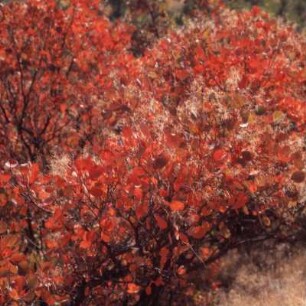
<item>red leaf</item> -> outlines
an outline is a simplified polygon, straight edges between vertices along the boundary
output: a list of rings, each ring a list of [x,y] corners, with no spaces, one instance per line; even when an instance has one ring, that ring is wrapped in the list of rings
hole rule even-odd
[[[136,186],[133,193],[135,197],[137,200],[141,200],[143,196],[143,192],[141,188],[137,187]]]
[[[82,172],[86,170],[90,170],[94,165],[92,161],[88,158],[86,159],[79,159],[75,161],[75,165],[78,171]]]
[[[95,197],[100,197],[104,195],[102,194],[104,194],[102,189],[97,187],[94,187],[90,189],[89,192],[91,194]]]
[[[180,266],[177,270],[177,273],[178,275],[182,275],[186,274],[186,270],[184,266]]]
[[[83,240],[80,244],[80,248],[87,249],[91,247],[91,241],[87,240]]]
[[[179,69],[175,71],[175,76],[178,80],[182,81],[186,79],[187,77],[188,79],[189,74],[187,70],[188,69]]]
[[[151,285],[150,285],[146,287],[145,291],[147,295],[151,295],[152,293]]]
[[[169,249],[167,247],[163,247],[162,249],[161,247],[160,254],[160,268],[163,269],[165,264],[166,264],[169,252]]]
[[[167,221],[160,216],[156,214],[155,213],[154,217],[157,223],[157,224],[161,230],[165,230],[168,226]]]
[[[55,240],[51,240],[47,239],[46,241],[45,239],[45,243],[47,247],[47,248],[52,249],[54,249],[58,247],[58,242]]]
[[[183,211],[185,207],[185,204],[179,201],[172,201],[169,205],[169,206],[171,210],[176,212],[181,211]]]
[[[63,213],[61,209],[60,208],[56,208],[53,216],[48,219],[45,223],[45,227],[51,230],[58,230],[62,228],[63,226]]]
[[[137,219],[139,220],[145,216],[148,212],[148,203],[143,203],[145,204],[142,204],[137,207],[135,212],[136,214]]]
[[[130,294],[135,294],[139,292],[140,288],[141,287],[133,283],[129,283],[128,286],[127,292]]]
[[[235,202],[233,206],[236,209],[242,208],[248,201],[248,196],[245,194],[241,192],[240,193],[239,192],[235,198]]]
[[[95,166],[91,168],[89,172],[89,176],[91,180],[95,180],[101,176],[105,171],[105,169],[101,166]]]
[[[65,113],[67,108],[67,104],[65,103],[61,103],[59,107],[60,107],[60,111],[63,115]]]
[[[217,162],[219,162],[223,160],[226,156],[226,152],[222,149],[217,149],[213,154],[213,159]]]
[[[246,88],[249,83],[248,78],[245,76],[243,76],[238,85],[240,89],[242,89]]]
[[[111,241],[111,239],[110,235],[107,234],[102,232],[101,235],[101,240],[107,243]]]
[[[96,236],[96,234],[94,230],[90,231],[87,231],[84,233],[82,238],[83,238],[82,242],[80,244],[80,248],[82,248],[86,249],[90,248]]]
[[[184,243],[189,244],[189,240],[187,236],[183,233],[180,232],[179,235],[179,239]]]
[[[188,231],[188,234],[192,237],[196,239],[200,239],[204,238],[204,237],[211,228],[211,224],[207,222],[204,222],[201,226],[197,226],[192,228]]]
[[[16,253],[14,254],[10,257],[10,261],[14,264],[16,264],[25,259],[25,255],[20,253]]]
[[[33,163],[35,164],[32,164],[31,169],[31,173],[29,177],[29,183],[32,184],[36,181],[39,173],[39,165],[37,163]]]
[[[19,300],[20,296],[17,290],[15,289],[11,289],[9,293],[9,296],[14,300]]]
[[[0,183],[5,184],[3,183],[7,183],[10,179],[12,177],[8,174],[1,174],[0,177]]]

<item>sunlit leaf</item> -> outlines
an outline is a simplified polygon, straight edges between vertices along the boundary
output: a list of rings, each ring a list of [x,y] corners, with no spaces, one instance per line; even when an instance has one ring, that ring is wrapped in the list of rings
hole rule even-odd
[[[180,201],[173,201],[171,202],[170,202],[169,206],[172,211],[176,212],[183,211],[185,207],[185,204]]]

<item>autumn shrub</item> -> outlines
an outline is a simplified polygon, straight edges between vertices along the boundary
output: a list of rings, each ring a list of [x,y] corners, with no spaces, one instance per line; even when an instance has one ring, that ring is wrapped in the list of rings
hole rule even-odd
[[[66,8],[34,0],[2,7],[1,30],[3,34],[1,85],[1,155],[4,164],[0,176],[1,235],[0,246],[0,303],[17,304],[36,303],[74,305],[153,305],[189,303],[195,291],[189,275],[207,268],[230,249],[240,245],[270,238],[283,239],[296,232],[295,215],[305,206],[305,52],[305,39],[258,9],[240,13],[221,8],[202,21],[200,13],[184,27],[161,38],[138,59],[129,54],[130,28],[119,21],[111,24],[91,1],[74,1]],[[42,167],[39,156],[45,157],[48,167]],[[38,137],[43,140],[43,146],[34,145]],[[56,152],[59,162],[51,158],[51,152]],[[86,150],[81,150],[84,136],[86,140]]]

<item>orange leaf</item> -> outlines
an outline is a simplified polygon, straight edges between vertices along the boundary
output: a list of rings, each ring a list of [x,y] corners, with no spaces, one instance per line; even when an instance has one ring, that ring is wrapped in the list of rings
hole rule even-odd
[[[206,247],[201,247],[200,250],[200,255],[203,260],[205,260],[212,254],[212,250],[210,248]]]
[[[58,246],[58,242],[55,240],[49,240],[49,239],[45,241],[45,243],[47,247],[47,248],[52,249],[57,248]]]
[[[9,296],[14,300],[18,300],[20,297],[18,291],[15,289],[11,289],[9,293]]]
[[[178,275],[182,275],[186,274],[186,270],[184,266],[180,266],[177,270],[177,273]]]
[[[139,292],[140,288],[141,287],[133,283],[129,283],[128,286],[128,290],[126,291],[130,294],[135,294]]]
[[[188,244],[189,242],[188,237],[183,233],[179,233],[179,237],[182,242]]]
[[[91,247],[91,241],[87,240],[83,240],[80,244],[80,248],[87,249]]]
[[[104,233],[101,233],[101,240],[107,243],[111,241],[111,240],[110,236]]]
[[[116,220],[113,216],[113,218],[105,218],[105,217],[101,219],[100,222],[101,229],[104,231],[110,232],[115,228],[116,224]]]
[[[25,257],[25,255],[20,253],[16,253],[14,254],[10,257],[10,261],[14,264],[16,264],[23,260]]]
[[[172,201],[169,205],[170,209],[173,211],[180,211],[184,210],[185,206],[185,204],[179,201]]]
[[[2,237],[2,239],[1,240],[3,244],[4,245],[9,248],[11,248],[17,245],[18,242],[19,244],[19,237],[16,235],[9,235]]]

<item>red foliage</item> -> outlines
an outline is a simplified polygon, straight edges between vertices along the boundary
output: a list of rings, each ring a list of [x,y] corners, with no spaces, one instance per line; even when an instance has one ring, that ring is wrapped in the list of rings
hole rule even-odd
[[[305,132],[305,41],[292,30],[278,23],[256,8],[250,12],[238,13],[224,9],[214,12],[210,21],[198,21],[161,39],[138,60],[129,54],[130,28],[120,23],[112,24],[99,13],[98,1],[73,1],[64,11],[51,1],[43,2],[32,0],[25,3],[13,3],[2,7],[0,54],[1,66],[0,155],[4,162],[0,175],[0,204],[1,210],[0,233],[0,303],[32,303],[43,301],[48,304],[95,305],[118,303],[152,305],[158,299],[171,299],[172,294],[190,286],[189,274],[215,261],[229,249],[256,237],[285,234],[272,222],[283,208],[304,204],[305,160],[303,137]],[[51,153],[73,153],[70,163],[61,169],[48,168]],[[86,143],[87,155],[79,156]]]
[[[59,152],[56,148],[62,147],[66,152],[72,151],[76,156],[86,143],[98,141],[93,139],[95,134],[103,134],[101,107],[104,99],[108,99],[114,95],[114,81],[127,82],[127,75],[133,76],[133,69],[129,69],[133,63],[132,58],[126,51],[129,46],[131,27],[118,23],[114,26],[106,18],[99,16],[98,5],[91,1],[72,1],[70,7],[64,10],[58,8],[53,1],[42,2],[37,0],[32,0],[22,4],[13,2],[8,5],[3,6],[1,10],[2,18],[0,25],[1,37],[0,48],[1,76],[0,89],[1,93],[0,140],[1,152],[9,158],[17,159],[22,162],[29,160],[45,159],[49,154]]]

